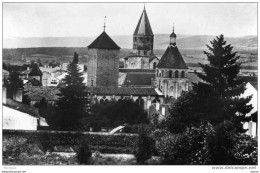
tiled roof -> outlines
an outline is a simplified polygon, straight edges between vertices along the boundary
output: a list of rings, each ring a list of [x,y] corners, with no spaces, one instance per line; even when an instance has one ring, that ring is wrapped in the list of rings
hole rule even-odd
[[[239,78],[242,78],[245,82],[256,83],[258,82],[258,80],[257,76],[239,76]]]
[[[128,72],[134,73],[132,72],[137,73],[151,73],[155,74],[155,69],[124,69],[120,68],[119,71],[119,72],[124,73],[130,73]]]
[[[155,60],[155,58],[159,60],[159,58],[155,55],[149,57],[149,62],[151,62],[154,58]]]
[[[38,65],[36,64],[34,64],[30,72],[29,71],[29,76],[42,76],[42,73]]]
[[[134,35],[149,35],[149,36],[153,35],[152,28],[151,28],[149,20],[145,9],[144,9],[138,23],[136,28],[134,32]]]
[[[178,46],[174,46],[170,45],[165,52],[161,58],[157,66],[159,68],[165,68],[182,69],[188,69],[188,68],[182,56],[177,47]]]
[[[93,88],[93,93],[97,95],[122,95],[126,96],[129,95],[140,96],[138,95],[145,96],[154,96],[158,95],[154,88],[146,88],[128,87],[92,87],[94,88],[88,87],[86,90],[92,91]]]
[[[40,117],[38,113],[38,109],[33,107],[29,105],[24,104],[20,102],[18,102],[14,100],[7,98],[6,101],[5,107],[6,106],[10,108],[12,108],[21,112],[23,112],[28,114],[34,117],[39,118],[40,118]]]
[[[257,89],[258,85],[258,80],[257,76],[239,76],[239,78],[242,78],[245,82],[249,82],[257,91],[258,87]]]
[[[129,86],[129,85],[132,86],[152,86],[152,79],[155,79],[155,73],[127,73],[126,76],[125,80],[123,84],[124,87],[124,85]]]
[[[88,47],[89,48],[105,49],[114,49],[119,50],[120,48],[106,33],[105,31],[95,39]]]
[[[148,88],[128,87],[86,87],[86,91],[88,90],[92,92],[92,90],[95,95],[125,95],[123,96],[131,95],[140,96],[138,95],[145,96],[154,96],[158,95],[154,88]],[[28,95],[31,100],[36,100],[40,101],[44,96],[46,100],[58,100],[58,98],[57,94],[60,93],[59,88],[55,87],[38,87],[30,86],[25,88],[25,91],[28,91],[27,95]]]

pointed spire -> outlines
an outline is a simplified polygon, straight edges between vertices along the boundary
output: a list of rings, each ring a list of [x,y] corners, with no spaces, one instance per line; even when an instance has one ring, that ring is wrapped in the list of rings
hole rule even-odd
[[[171,45],[175,46],[176,44],[176,38],[177,36],[174,32],[174,23],[173,25],[173,30],[171,35],[170,36],[170,45]]]
[[[149,36],[153,35],[153,34],[150,24],[145,8],[145,7],[144,5],[144,9],[140,18],[138,22],[137,26],[135,30],[134,35],[149,35]]]
[[[105,31],[106,24],[105,26],[105,24],[106,20],[105,22],[106,18],[106,15],[104,18],[104,27],[103,25],[104,29],[104,33]]]

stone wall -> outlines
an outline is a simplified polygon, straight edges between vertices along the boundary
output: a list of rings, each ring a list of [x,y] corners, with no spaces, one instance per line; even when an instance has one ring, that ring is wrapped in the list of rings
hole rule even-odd
[[[90,49],[90,53],[89,62],[87,65],[88,77],[88,86],[91,86],[93,80],[93,86],[118,86],[119,70],[119,59],[118,54],[119,56],[119,50],[98,49]]]
[[[129,57],[127,61],[126,60],[126,65],[125,67],[129,69],[149,69],[150,67],[149,61],[149,57],[140,57],[136,56],[138,57]]]

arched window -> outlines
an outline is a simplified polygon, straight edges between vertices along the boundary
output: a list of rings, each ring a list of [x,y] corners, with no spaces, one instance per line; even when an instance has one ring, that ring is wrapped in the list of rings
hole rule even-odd
[[[169,78],[172,78],[172,70],[170,70],[169,73]]]
[[[157,64],[156,63],[155,61],[153,64],[153,69],[155,69]]]
[[[162,70],[162,77],[164,77],[164,70]]]
[[[181,78],[184,78],[185,76],[185,72],[183,70],[181,73]]]
[[[179,74],[178,75],[178,71],[175,71],[175,78],[178,78]]]
[[[157,76],[159,76],[159,70],[157,68]]]

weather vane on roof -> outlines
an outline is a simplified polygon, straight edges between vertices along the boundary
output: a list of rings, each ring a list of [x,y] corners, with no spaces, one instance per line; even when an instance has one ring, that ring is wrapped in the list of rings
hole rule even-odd
[[[105,30],[106,24],[105,26],[106,19],[107,17],[105,15],[104,20],[104,24],[103,28],[104,26],[104,32]]]

